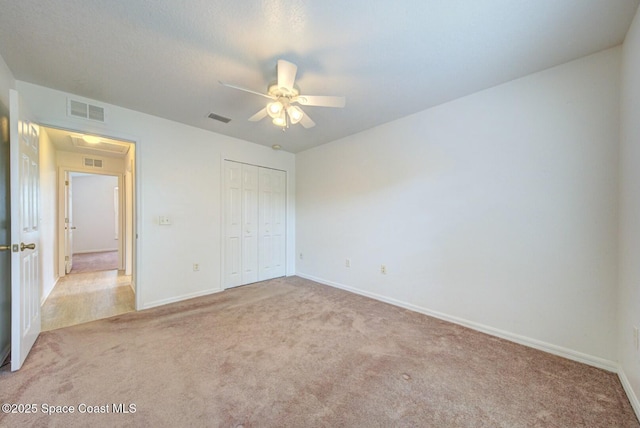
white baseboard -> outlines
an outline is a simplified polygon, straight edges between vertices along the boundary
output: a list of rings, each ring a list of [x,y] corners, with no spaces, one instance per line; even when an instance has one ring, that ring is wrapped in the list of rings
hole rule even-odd
[[[213,294],[218,292],[225,291],[223,289],[218,288],[214,289],[210,289],[203,291],[192,293],[170,298],[158,300],[147,303],[143,303],[142,307],[137,309],[138,310],[149,309],[155,307],[162,306],[168,304],[203,296]]]
[[[629,400],[635,413],[637,418],[640,420],[640,402],[627,377],[623,369],[620,367],[617,374],[621,382]]]
[[[53,290],[56,286],[58,281],[59,281],[60,277],[57,277],[54,282],[52,287],[49,288],[48,292],[47,292],[41,296],[41,306],[44,305],[44,304],[46,300],[49,296]]]
[[[609,371],[614,372],[618,372],[618,365],[616,362],[586,354],[573,350],[510,332],[498,329],[471,321],[441,313],[433,310],[401,301],[381,295],[375,294],[338,283],[298,272],[297,276],[354,293],[430,316],[460,325],[494,336],[498,337],[536,349]]]

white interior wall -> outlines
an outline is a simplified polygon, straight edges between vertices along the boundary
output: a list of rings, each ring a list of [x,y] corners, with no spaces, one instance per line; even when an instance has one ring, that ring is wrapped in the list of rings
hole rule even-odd
[[[116,235],[116,209],[114,189],[118,186],[118,177],[106,175],[72,175],[72,208],[74,232],[73,241],[73,254],[106,251],[117,251],[120,237]]]
[[[56,150],[46,131],[41,126],[40,131],[40,153],[39,157],[40,165],[40,223],[41,227],[40,244],[41,282],[41,297],[42,303],[49,296],[58,279],[58,265],[57,218],[57,171]]]
[[[620,375],[637,415],[640,415],[640,351],[634,340],[634,327],[640,328],[640,175],[640,8],[624,41],[622,56],[621,125],[620,174],[620,257],[618,312],[618,356],[621,368]]]
[[[17,88],[37,119],[44,124],[132,141],[136,142],[137,224],[137,247],[136,296],[138,310],[221,290],[221,196],[222,162],[225,158],[288,171],[287,219],[287,273],[294,274],[295,156],[291,154],[123,108],[100,103],[107,108],[108,123],[102,124],[66,117],[67,93],[23,82],[16,81]],[[170,226],[159,226],[157,216],[168,216],[172,222]],[[200,271],[194,272],[192,268],[194,263],[200,264]]]
[[[303,255],[296,268],[300,275],[376,297],[602,367],[616,369],[615,335],[617,235],[617,170],[620,48],[614,48],[468,96],[297,155],[297,251]],[[387,266],[387,275],[379,273],[382,263]],[[351,259],[351,268],[345,268],[345,258]]]

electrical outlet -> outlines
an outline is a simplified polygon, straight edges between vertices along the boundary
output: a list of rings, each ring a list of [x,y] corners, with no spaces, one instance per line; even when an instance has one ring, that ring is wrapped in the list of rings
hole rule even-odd
[[[639,338],[639,330],[637,326],[635,326],[633,327],[633,331],[634,347],[637,352],[640,348]]]
[[[381,274],[385,274],[385,275],[387,274],[387,270],[385,265],[381,265],[380,270]]]
[[[303,260],[303,254],[301,251],[299,254],[299,259],[302,260]]]
[[[351,260],[347,258],[345,261],[345,267],[350,268],[351,266]]]
[[[193,271],[199,271],[199,265],[198,263],[194,263],[193,266]]]

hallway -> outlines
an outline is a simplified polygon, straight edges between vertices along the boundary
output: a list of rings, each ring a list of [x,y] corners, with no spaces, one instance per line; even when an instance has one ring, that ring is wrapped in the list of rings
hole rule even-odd
[[[46,331],[88,322],[121,314],[135,310],[135,297],[131,287],[131,276],[126,276],[122,271],[112,270],[88,272],[67,275],[60,279],[42,307],[41,318],[42,331]]]

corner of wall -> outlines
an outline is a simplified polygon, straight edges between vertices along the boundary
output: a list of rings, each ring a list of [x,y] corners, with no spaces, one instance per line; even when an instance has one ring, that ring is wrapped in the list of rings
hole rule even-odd
[[[9,102],[9,89],[15,89],[15,85],[16,81],[11,71],[6,63],[0,55],[0,101],[8,110]]]

